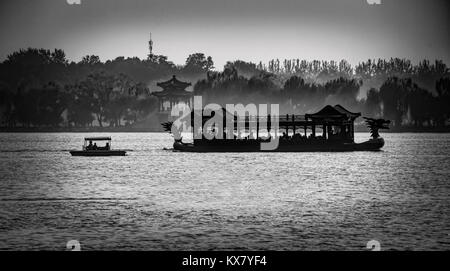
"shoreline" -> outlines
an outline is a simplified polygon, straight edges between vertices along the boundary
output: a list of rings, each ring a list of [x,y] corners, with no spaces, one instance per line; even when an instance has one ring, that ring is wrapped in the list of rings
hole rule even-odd
[[[75,128],[60,127],[58,128],[33,127],[29,128],[23,127],[9,128],[0,128],[0,133],[157,133],[166,132],[162,129],[146,128],[120,127],[103,127]],[[450,133],[450,126],[440,128],[431,128],[424,127],[420,128],[414,127],[408,127],[392,128],[388,130],[382,130],[381,133]],[[368,133],[370,131],[364,126],[355,126],[355,132],[364,132]]]
[[[65,128],[25,128],[19,127],[21,128],[0,128],[0,133],[100,133],[104,132],[117,133],[147,133],[151,132],[155,133],[160,132],[164,132],[164,130],[144,128],[97,128],[75,128],[71,129]]]

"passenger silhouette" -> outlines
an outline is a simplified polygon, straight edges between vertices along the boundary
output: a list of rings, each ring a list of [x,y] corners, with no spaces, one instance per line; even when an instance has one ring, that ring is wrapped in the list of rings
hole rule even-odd
[[[87,150],[92,150],[93,148],[93,146],[92,141],[89,141],[89,145],[87,146]]]

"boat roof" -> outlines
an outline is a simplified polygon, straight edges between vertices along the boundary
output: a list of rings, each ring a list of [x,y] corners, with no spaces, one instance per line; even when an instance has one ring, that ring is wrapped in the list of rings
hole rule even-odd
[[[88,141],[110,141],[111,139],[111,137],[85,137],[85,139],[83,140]]]
[[[340,112],[347,115],[347,116],[351,117],[356,118],[362,115],[361,114],[361,113],[358,112],[358,113],[351,112],[346,109],[342,106],[338,104],[339,105],[335,105],[334,108]]]
[[[304,115],[308,118],[321,119],[333,118],[331,119],[339,119],[344,117],[346,118],[355,119],[360,116],[361,116],[361,113],[354,113],[349,111],[342,106],[340,105],[333,106],[327,105],[318,112],[313,114],[308,114]]]

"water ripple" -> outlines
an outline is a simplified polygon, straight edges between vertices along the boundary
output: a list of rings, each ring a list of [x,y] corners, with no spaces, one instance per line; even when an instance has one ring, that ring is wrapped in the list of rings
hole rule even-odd
[[[328,153],[184,153],[171,151],[172,139],[169,135],[156,133],[113,133],[113,148],[133,150],[128,157],[71,157],[67,150],[79,149],[86,134],[62,133],[5,134],[0,135],[0,250],[64,250],[67,240],[78,239],[84,250],[108,249],[117,250],[269,250],[364,250],[369,239],[380,241],[382,250],[450,250],[450,134],[385,134],[386,146],[382,152]],[[356,134],[356,141],[368,139],[368,134]]]

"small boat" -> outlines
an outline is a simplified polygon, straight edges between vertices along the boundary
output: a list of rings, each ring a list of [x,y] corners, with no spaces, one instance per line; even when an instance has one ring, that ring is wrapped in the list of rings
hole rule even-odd
[[[82,147],[82,150],[73,150],[69,153],[73,156],[125,156],[127,151],[123,150],[115,150],[111,149],[111,137],[87,137],[85,138],[84,139],[84,143]],[[99,141],[107,141],[106,145],[102,147],[98,147],[96,143]]]

